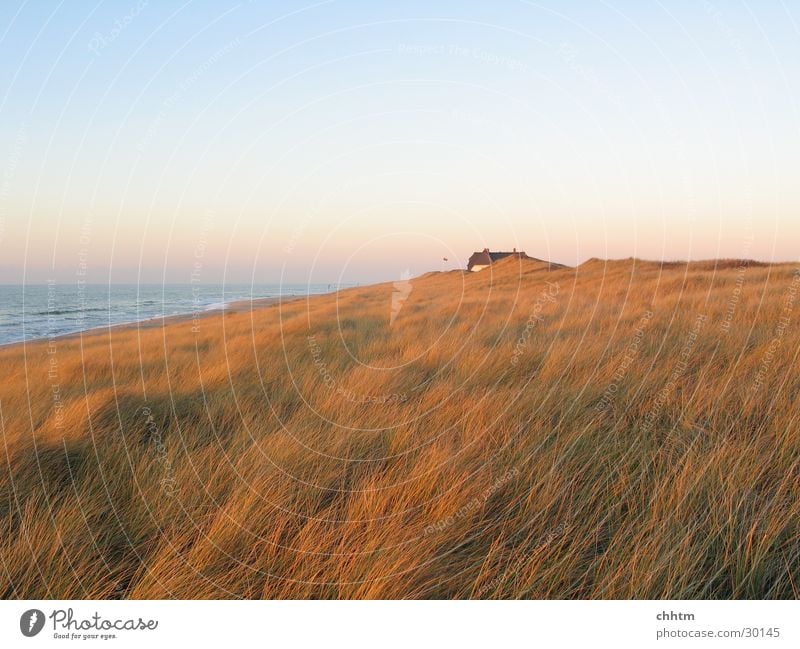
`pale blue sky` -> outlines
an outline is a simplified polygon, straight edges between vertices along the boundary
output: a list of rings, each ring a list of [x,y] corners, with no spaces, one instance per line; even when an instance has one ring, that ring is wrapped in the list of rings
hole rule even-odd
[[[0,11],[0,282],[72,281],[85,264],[90,281],[256,281],[369,282],[464,264],[472,249],[518,247],[532,255],[572,264],[594,257],[696,258],[727,257],[796,260],[800,228],[800,29],[800,9],[785,2],[403,2],[243,2],[111,0],[97,3],[3,2]]]

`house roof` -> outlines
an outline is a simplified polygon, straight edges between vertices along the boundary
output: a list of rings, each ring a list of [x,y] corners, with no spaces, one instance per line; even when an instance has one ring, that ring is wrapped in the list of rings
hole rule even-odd
[[[477,251],[473,253],[469,259],[468,265],[468,269],[478,265],[489,265],[494,262],[510,256],[514,256],[520,258],[527,258],[527,254],[523,251],[517,251],[515,250],[510,252],[500,251],[492,252],[487,248],[482,251]]]
[[[469,267],[477,265],[488,265],[492,263],[493,259],[491,258],[491,254],[487,251],[483,251],[481,252],[474,252],[469,259]]]
[[[503,252],[500,251],[496,252],[490,252],[488,253],[492,261],[496,261],[512,255],[523,257],[526,256],[524,252]]]

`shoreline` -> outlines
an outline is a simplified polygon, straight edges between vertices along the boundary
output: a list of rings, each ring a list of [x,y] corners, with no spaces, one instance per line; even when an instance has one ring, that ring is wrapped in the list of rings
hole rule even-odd
[[[89,335],[96,335],[100,333],[118,329],[145,329],[190,320],[195,320],[226,313],[234,313],[266,307],[321,295],[327,295],[338,292],[334,290],[327,293],[300,295],[264,297],[248,299],[238,299],[218,304],[213,304],[202,310],[196,310],[164,316],[157,316],[105,325],[91,327],[61,333],[50,336],[45,336],[0,343],[0,352],[18,346],[45,344],[51,341],[61,341]]]

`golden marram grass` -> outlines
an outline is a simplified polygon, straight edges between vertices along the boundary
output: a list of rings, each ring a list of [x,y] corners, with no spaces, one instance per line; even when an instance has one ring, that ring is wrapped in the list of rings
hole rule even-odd
[[[794,598],[800,596],[800,427],[798,423],[800,279],[796,266],[733,261],[662,264],[635,260],[587,262],[571,269],[530,260],[506,259],[479,273],[433,273],[411,279],[399,307],[391,283],[147,328],[131,327],[0,349],[3,461],[0,470],[0,558],[4,598]]]

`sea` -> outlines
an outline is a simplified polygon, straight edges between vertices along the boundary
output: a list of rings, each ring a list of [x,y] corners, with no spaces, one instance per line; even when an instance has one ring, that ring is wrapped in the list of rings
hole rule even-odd
[[[0,345],[53,337],[84,331],[172,316],[226,308],[232,302],[251,299],[304,296],[334,291],[345,286],[326,284],[229,284],[223,285],[179,284],[85,284],[52,282],[47,284],[0,285]]]

